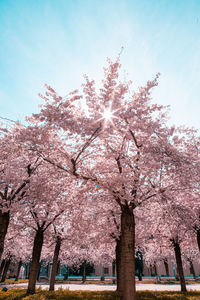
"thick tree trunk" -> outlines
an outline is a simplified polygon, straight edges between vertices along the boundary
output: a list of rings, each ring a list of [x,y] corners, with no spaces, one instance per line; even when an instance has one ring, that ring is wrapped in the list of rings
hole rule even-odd
[[[44,231],[43,233],[42,229],[38,229],[35,236],[33,249],[32,254],[32,259],[31,266],[30,270],[28,287],[27,291],[27,295],[34,294],[35,292],[35,288],[38,272],[40,259],[43,242],[44,236]]]
[[[173,241],[175,255],[177,267],[178,274],[180,279],[181,289],[182,292],[186,292],[187,291],[185,281],[183,269],[181,254],[181,251],[180,246],[178,242]]]
[[[3,253],[4,247],[5,236],[6,236],[9,223],[10,219],[10,214],[8,210],[8,212],[2,213],[2,211],[0,211],[0,260],[1,258]]]
[[[121,256],[121,249],[122,251],[121,244],[121,235],[116,241],[116,247],[115,251],[116,255],[116,268],[117,286],[117,292],[118,296],[122,297],[123,295],[123,289],[124,285],[123,280],[124,282],[123,270],[123,266]]]
[[[167,258],[164,259],[164,263],[166,274],[166,276],[169,276],[169,267],[168,263]]]
[[[11,260],[10,258],[8,259],[7,259],[5,264],[2,277],[0,282],[5,282],[5,281],[10,264]]]
[[[121,218],[121,259],[123,266],[123,278],[124,276],[123,285],[123,300],[134,300],[136,299],[135,276],[135,221],[134,217],[133,210],[131,209],[126,205],[124,205],[122,209]]]
[[[61,243],[61,239],[58,235],[54,251],[53,261],[51,274],[50,283],[49,291],[54,291],[55,280],[57,272],[58,263],[58,259],[60,250]]]
[[[199,250],[200,252],[200,229],[198,229],[197,232],[197,242]]]
[[[20,261],[19,261],[16,275],[15,281],[18,281],[20,270],[22,265],[22,261],[20,258]]]
[[[5,259],[3,259],[1,263],[0,270],[0,275],[1,277],[5,264]]]

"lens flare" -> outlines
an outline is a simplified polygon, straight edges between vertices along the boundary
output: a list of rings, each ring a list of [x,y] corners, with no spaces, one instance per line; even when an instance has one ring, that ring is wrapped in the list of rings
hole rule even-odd
[[[98,190],[99,186],[98,188],[98,184],[97,186],[96,184],[94,189],[95,191]]]
[[[106,109],[105,109],[102,115],[105,120],[107,121],[111,121],[111,120],[113,117],[113,113],[110,109],[110,108]]]

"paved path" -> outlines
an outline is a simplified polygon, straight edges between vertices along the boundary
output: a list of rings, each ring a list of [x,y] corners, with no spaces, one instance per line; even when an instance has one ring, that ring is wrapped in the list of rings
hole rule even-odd
[[[55,287],[56,290],[60,288],[72,290],[82,290],[99,291],[108,290],[112,291],[116,290],[116,285],[108,284],[83,284],[76,283],[72,284],[56,284]],[[180,291],[180,285],[178,284],[136,284],[136,290],[139,291],[145,290],[162,291]],[[27,283],[23,283],[19,284],[1,285],[1,287],[5,286],[8,288],[27,288]],[[187,290],[193,290],[200,291],[200,284],[187,284]],[[43,289],[48,289],[49,285],[47,284],[37,284],[37,287],[41,287]]]

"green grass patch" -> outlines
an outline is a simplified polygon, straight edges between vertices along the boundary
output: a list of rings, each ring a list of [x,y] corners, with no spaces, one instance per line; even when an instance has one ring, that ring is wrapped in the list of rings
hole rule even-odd
[[[0,299],[5,300],[23,300],[21,299],[28,300],[47,300],[52,299],[65,300],[63,299],[70,300],[117,300],[121,299],[116,295],[116,292],[108,291],[79,291],[59,290],[55,292],[44,291],[38,290],[36,294],[30,296],[26,296],[26,290],[18,289],[10,289],[6,292],[0,291]],[[185,293],[177,292],[166,292],[141,291],[137,291],[137,300],[200,300],[200,292],[193,291]]]

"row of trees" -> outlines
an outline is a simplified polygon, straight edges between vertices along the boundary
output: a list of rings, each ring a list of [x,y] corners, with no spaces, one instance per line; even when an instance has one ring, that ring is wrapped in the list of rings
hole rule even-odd
[[[29,281],[27,293],[34,294],[41,253],[47,259],[53,261],[52,276],[49,288],[53,289],[58,258],[65,260],[72,264],[79,261],[111,261],[116,258],[117,270],[117,292],[125,300],[136,299],[134,258],[136,243],[144,248],[144,260],[153,264],[156,258],[164,260],[174,252],[182,291],[186,291],[182,262],[183,252],[190,264],[194,258],[195,249],[200,248],[199,170],[199,138],[195,130],[167,125],[167,107],[151,103],[151,91],[157,84],[159,74],[144,87],[140,87],[137,93],[131,93],[131,82],[119,80],[120,56],[114,62],[108,61],[101,87],[97,90],[94,81],[85,76],[82,93],[76,90],[63,97],[59,96],[54,89],[47,85],[45,95],[40,95],[44,101],[39,113],[26,118],[26,126],[16,122],[11,128],[2,124],[0,144],[0,199],[0,257],[10,255],[24,259],[31,255],[30,240],[33,245]],[[55,245],[54,255],[51,249]]]

